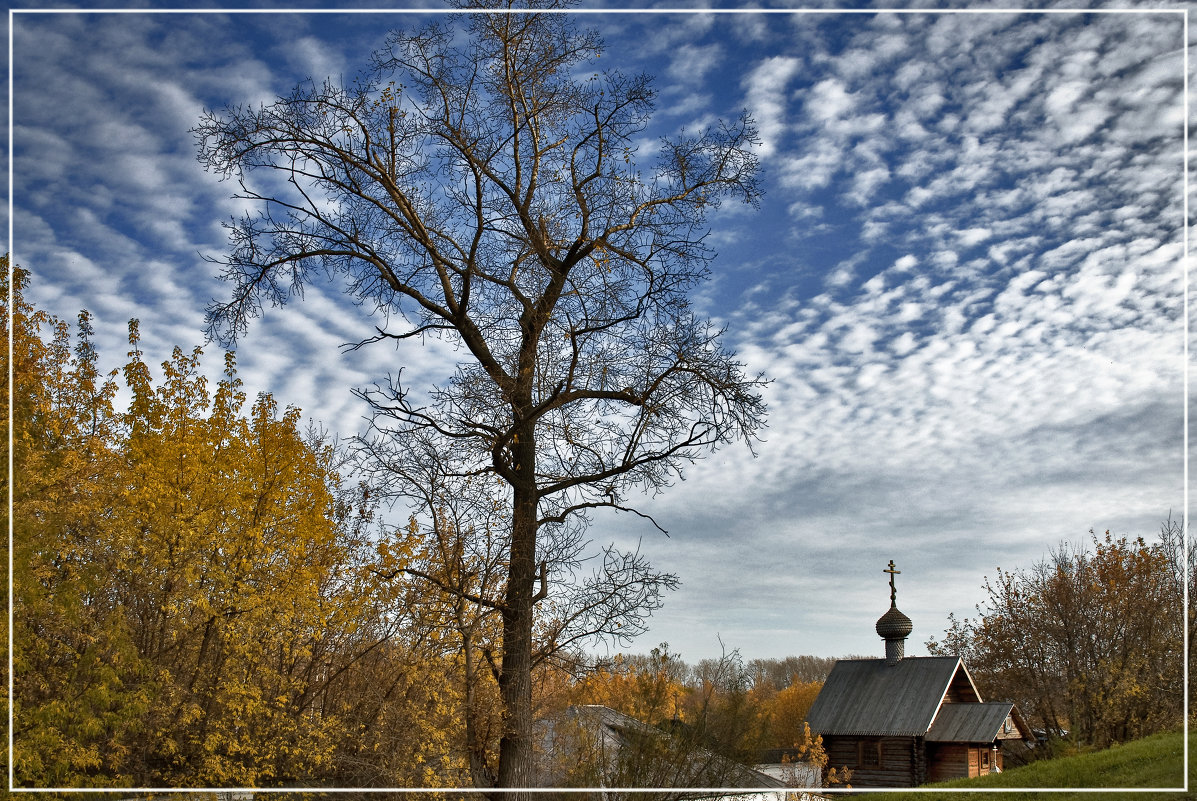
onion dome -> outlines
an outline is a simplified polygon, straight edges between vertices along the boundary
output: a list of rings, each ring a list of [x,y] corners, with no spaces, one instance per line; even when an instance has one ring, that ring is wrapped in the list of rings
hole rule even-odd
[[[904,639],[912,632],[912,620],[894,606],[889,609],[876,623],[876,631],[880,637],[887,640],[896,639]]]

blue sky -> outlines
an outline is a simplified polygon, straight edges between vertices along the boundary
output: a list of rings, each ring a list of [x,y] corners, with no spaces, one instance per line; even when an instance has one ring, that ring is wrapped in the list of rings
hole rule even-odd
[[[1083,542],[1090,528],[1151,537],[1165,516],[1184,512],[1183,17],[1176,10],[1128,13],[600,13],[578,18],[603,33],[607,46],[598,68],[655,74],[659,106],[638,155],[650,163],[658,138],[749,111],[759,123],[765,196],[760,210],[727,205],[712,216],[713,274],[696,299],[748,366],[768,374],[769,427],[756,457],[732,445],[686,471],[686,480],[644,506],[671,532],[668,539],[631,515],[596,516],[592,539],[635,545],[683,581],[633,651],[666,641],[688,661],[719,654],[721,642],[748,657],[882,653],[872,624],[888,606],[887,561],[898,563],[899,606],[915,621],[907,653],[943,630],[949,612],[970,615],[994,569],[1028,566],[1062,541]],[[19,13],[13,17],[13,254],[35,276],[31,295],[39,306],[70,320],[83,307],[95,314],[101,358],[118,367],[126,350],[125,324],[137,316],[151,364],[203,341],[203,307],[228,291],[201,256],[224,252],[222,222],[241,211],[230,187],[199,168],[191,129],[205,107],[268,101],[309,77],[353,76],[391,28],[418,24],[416,14]],[[250,391],[267,390],[342,436],[359,431],[365,411],[349,392],[402,368],[416,386],[449,376],[455,353],[438,342],[341,352],[341,345],[370,336],[374,321],[341,298],[339,286],[314,282],[300,302],[266,312],[238,345],[238,368]],[[208,368],[220,372],[219,348],[208,346]]]

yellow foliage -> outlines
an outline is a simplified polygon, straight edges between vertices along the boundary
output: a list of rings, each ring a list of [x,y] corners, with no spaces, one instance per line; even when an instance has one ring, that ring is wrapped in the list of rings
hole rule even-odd
[[[777,692],[761,703],[762,713],[767,722],[767,729],[768,742],[777,744],[777,747],[788,747],[795,736],[803,730],[808,712],[822,686],[822,682],[804,682],[796,681],[789,686]]]
[[[395,592],[374,573],[377,555],[368,535],[370,504],[342,486],[332,447],[299,433],[300,412],[262,394],[248,407],[231,353],[214,389],[201,372],[201,349],[175,349],[156,382],[142,357],[137,321],[130,323],[130,356],[123,373],[130,397],[126,411],[115,411],[115,374],[100,375],[88,315],[81,315],[74,349],[66,325],[31,308],[22,297],[27,275],[16,272],[11,314],[14,384],[14,770],[19,786],[254,786],[354,780],[384,785],[458,783],[449,742],[456,693],[437,654],[403,636],[386,614]],[[382,755],[363,770],[359,758],[372,749]],[[400,549],[391,561],[411,558]]]
[[[678,660],[663,649],[655,649],[647,660],[632,662],[622,655],[617,655],[611,667],[593,672],[578,681],[575,687],[573,704],[596,704],[606,706],[644,722],[656,723],[676,717],[684,718],[682,700],[688,689],[671,669]]]

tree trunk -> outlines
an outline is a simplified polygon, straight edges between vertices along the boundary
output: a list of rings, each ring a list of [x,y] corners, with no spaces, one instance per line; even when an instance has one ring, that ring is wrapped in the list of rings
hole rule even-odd
[[[472,631],[461,624],[461,609],[459,605],[458,614],[459,625],[462,631],[465,681],[465,719],[467,754],[473,786],[477,788],[489,788],[494,786],[496,778],[493,768],[487,757],[487,742],[479,728],[478,722],[481,712],[478,707],[477,687],[479,682],[472,641]]]
[[[532,640],[535,584],[537,576],[536,563],[536,546],[538,513],[535,477],[535,447],[533,435],[528,431],[513,442],[514,467],[519,480],[514,487],[512,529],[509,576],[502,615],[503,631],[503,650],[499,686],[503,709],[503,730],[499,753],[498,788],[517,788],[531,786],[533,779],[532,696],[531,688]],[[505,801],[521,801],[531,794],[506,794]]]

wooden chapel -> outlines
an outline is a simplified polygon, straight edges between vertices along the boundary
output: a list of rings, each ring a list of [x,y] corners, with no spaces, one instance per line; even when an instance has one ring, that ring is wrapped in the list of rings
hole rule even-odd
[[[895,575],[900,574],[891,559],[888,568],[891,602],[889,610],[876,622],[876,633],[885,641],[885,658],[838,660],[808,713],[811,732],[822,736],[829,767],[847,767],[852,771],[850,783],[852,787],[908,787],[959,777],[978,776],[1002,770],[1002,744],[1034,741],[1029,727],[1011,701],[984,702],[962,659],[950,656],[904,657],[904,642],[913,629],[911,620],[896,607]]]

